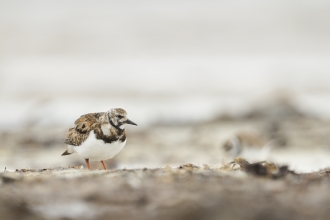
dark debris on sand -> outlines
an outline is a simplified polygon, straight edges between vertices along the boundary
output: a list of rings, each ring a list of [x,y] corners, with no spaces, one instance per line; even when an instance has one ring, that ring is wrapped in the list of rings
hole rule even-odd
[[[244,171],[249,174],[251,174],[255,176],[261,176],[268,177],[274,179],[282,178],[287,176],[288,175],[298,175],[293,171],[288,169],[288,166],[284,165],[285,166],[278,166],[273,163],[269,163],[265,161],[258,162],[254,163],[250,163],[247,161],[241,158],[236,158],[233,163],[237,163],[243,171]]]

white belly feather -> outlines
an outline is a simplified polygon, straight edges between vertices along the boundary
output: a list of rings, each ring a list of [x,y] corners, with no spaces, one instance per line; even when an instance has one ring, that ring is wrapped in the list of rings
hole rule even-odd
[[[106,144],[103,140],[96,139],[95,136],[94,131],[91,131],[87,139],[79,146],[74,146],[72,151],[76,152],[81,156],[86,159],[89,159],[93,161],[98,161],[110,159],[113,157],[122,150],[125,145],[126,141],[122,142],[118,141]],[[68,146],[71,147],[73,146]]]

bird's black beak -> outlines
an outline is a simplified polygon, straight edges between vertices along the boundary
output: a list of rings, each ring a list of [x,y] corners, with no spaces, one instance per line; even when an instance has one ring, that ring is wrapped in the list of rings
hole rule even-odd
[[[129,124],[137,126],[137,124],[128,119],[124,122],[127,124]]]

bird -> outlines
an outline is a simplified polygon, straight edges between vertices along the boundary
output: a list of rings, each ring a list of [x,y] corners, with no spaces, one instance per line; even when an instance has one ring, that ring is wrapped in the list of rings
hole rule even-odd
[[[126,137],[125,124],[129,124],[137,126],[137,124],[127,118],[127,112],[121,108],[112,108],[106,112],[89,113],[81,116],[74,122],[75,126],[70,128],[67,133],[63,143],[68,144],[66,151],[61,156],[70,155],[74,153],[77,153],[84,158],[88,169],[91,170],[89,161],[101,161],[104,170],[108,170],[103,160],[107,160],[112,158],[123,149],[126,143]]]
[[[266,159],[274,145],[272,140],[268,141],[265,138],[258,134],[246,132],[239,132],[230,138],[221,145],[221,147],[225,157],[233,159],[239,156],[247,159],[254,160]]]

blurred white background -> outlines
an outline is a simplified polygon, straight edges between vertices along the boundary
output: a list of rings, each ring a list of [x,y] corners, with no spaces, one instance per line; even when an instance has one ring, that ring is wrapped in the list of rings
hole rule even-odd
[[[123,107],[139,125],[143,126],[160,121],[194,121],[209,119],[224,111],[234,114],[240,114],[248,109],[253,103],[269,99],[272,95],[284,92],[294,99],[297,106],[304,110],[326,118],[330,116],[330,39],[330,1],[242,1],[131,1],[127,0],[113,1],[1,1],[0,9],[0,101],[1,105],[0,130],[6,130],[16,128],[24,123],[34,123],[38,125],[69,125],[78,115],[88,112],[104,111],[112,107]]]

